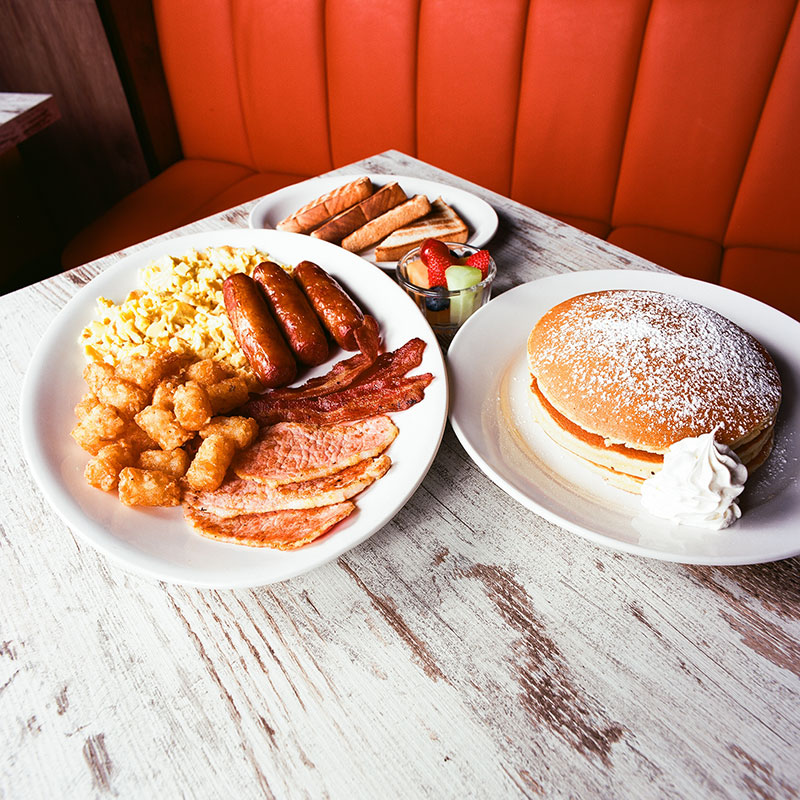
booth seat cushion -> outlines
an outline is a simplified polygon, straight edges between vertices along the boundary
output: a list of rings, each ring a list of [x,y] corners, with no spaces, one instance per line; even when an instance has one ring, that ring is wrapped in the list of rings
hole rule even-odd
[[[263,195],[308,177],[294,174],[256,172],[244,166],[223,162],[198,159],[186,159],[178,162],[125,198],[81,232],[69,244],[61,257],[64,268],[72,268],[128,246]]]
[[[559,214],[553,214],[554,217],[570,225],[600,238],[605,239],[608,235],[610,231],[610,225],[602,221],[569,215]]]
[[[722,253],[721,245],[706,239],[645,226],[621,226],[613,230],[607,237],[608,241],[658,264],[690,277],[718,283]]]
[[[722,262],[721,281],[722,285],[754,297],[800,320],[800,253],[753,247],[734,247],[726,250]],[[754,280],[754,276],[758,276],[758,280]]]

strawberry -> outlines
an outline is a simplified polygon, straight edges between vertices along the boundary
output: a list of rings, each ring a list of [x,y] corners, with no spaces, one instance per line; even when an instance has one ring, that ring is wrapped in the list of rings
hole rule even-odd
[[[469,256],[466,260],[466,265],[478,268],[480,271],[483,279],[487,278],[490,262],[490,255],[488,250],[482,249]]]
[[[426,265],[429,256],[434,254],[444,258],[451,258],[450,251],[444,243],[434,238],[428,238],[420,245],[420,257]]]
[[[446,280],[445,273],[448,267],[452,266],[452,261],[449,255],[445,256],[438,253],[429,253],[427,257],[428,280],[430,287],[441,286],[446,286]]]
[[[428,269],[428,282],[430,287],[446,285],[445,270],[455,262],[454,258],[447,247],[443,242],[432,238],[427,238],[420,247],[420,257],[422,261]]]

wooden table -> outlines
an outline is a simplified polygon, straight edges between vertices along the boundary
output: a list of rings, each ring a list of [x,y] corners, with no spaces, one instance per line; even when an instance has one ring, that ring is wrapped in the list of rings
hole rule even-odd
[[[3,579],[0,624],[0,797],[102,797],[451,798],[558,797],[789,798],[800,794],[800,560],[737,568],[689,567],[610,552],[554,526],[511,500],[475,467],[448,427],[437,459],[418,491],[388,526],[332,564],[285,583],[239,591],[197,590],[147,581],[115,567],[74,535],[45,504],[25,465],[18,434],[19,388],[35,344],[60,308],[92,277],[125,254],[118,253],[0,299],[3,404],[2,419],[3,516],[0,528]],[[500,213],[500,228],[491,248],[501,269],[497,290],[568,269],[654,268],[640,259],[497,195],[392,151],[339,170],[343,173],[390,172],[450,181],[487,199]],[[174,233],[246,225],[249,203]]]
[[[59,119],[60,115],[55,100],[50,94],[0,93],[0,153],[19,144]]]

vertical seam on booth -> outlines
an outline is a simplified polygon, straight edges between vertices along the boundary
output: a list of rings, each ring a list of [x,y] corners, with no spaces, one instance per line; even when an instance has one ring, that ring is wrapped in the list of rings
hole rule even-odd
[[[637,92],[637,88],[641,66],[641,62],[653,7],[654,0],[650,0],[642,34],[638,57],[636,63],[636,72],[631,91],[624,131],[621,142],[616,178],[611,195],[611,206],[609,216],[609,236],[614,229],[613,221],[617,202],[617,197],[622,167],[624,160],[630,126],[633,105]]]
[[[243,99],[242,80],[242,72],[240,68],[240,54],[235,33],[234,16],[234,4],[233,0],[228,0],[228,15],[230,31],[232,54],[236,78],[237,95],[241,120],[243,125],[245,139],[249,156],[250,166],[258,172],[259,168],[255,158],[250,133],[250,125],[247,116]]]
[[[514,194],[514,186],[515,166],[517,146],[519,135],[519,123],[520,111],[523,87],[523,72],[525,61],[525,56],[528,44],[530,18],[531,8],[534,0],[528,0],[525,18],[524,36],[523,36],[518,74],[519,76],[517,98],[515,117],[513,128],[513,136],[511,144],[511,155],[507,191],[508,196],[513,198]]]
[[[420,45],[420,36],[422,9],[422,4],[423,0],[418,0],[417,5],[416,33],[415,46],[414,68],[415,72],[414,77],[414,110],[413,108],[414,120],[413,126],[414,132],[414,157],[419,158],[419,79],[420,71],[419,65]]]
[[[327,0],[322,0],[322,16],[321,23],[322,27],[324,78],[326,98],[326,109],[328,152],[329,162],[330,168],[335,168],[333,156],[332,135],[331,102],[331,96],[328,59],[329,48],[328,41],[327,11],[328,7]]]
[[[772,76],[768,83],[756,121],[747,151],[727,214],[725,227],[722,238],[723,255],[725,250],[733,212],[739,195],[742,181],[751,157],[755,140],[760,129],[766,105],[773,88],[777,71],[786,49],[788,38],[800,9],[800,2],[796,2],[795,8],[790,17],[781,45],[777,49],[777,54],[773,65]]]

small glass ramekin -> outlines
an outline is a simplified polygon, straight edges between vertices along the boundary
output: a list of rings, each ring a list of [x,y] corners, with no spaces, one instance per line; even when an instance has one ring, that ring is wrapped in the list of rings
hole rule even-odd
[[[420,261],[419,254],[420,248],[416,247],[408,252],[398,263],[396,269],[396,280],[416,303],[426,318],[442,344],[447,345],[460,327],[475,311],[489,301],[496,270],[494,259],[490,257],[489,269],[486,277],[479,283],[466,289],[450,291],[442,287],[423,288],[412,283],[408,275],[409,266],[416,261]],[[446,245],[457,258],[467,257],[480,249],[466,244],[445,242]]]

